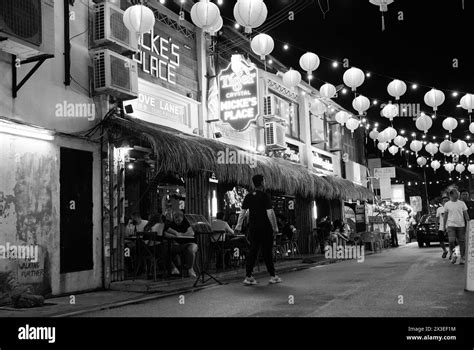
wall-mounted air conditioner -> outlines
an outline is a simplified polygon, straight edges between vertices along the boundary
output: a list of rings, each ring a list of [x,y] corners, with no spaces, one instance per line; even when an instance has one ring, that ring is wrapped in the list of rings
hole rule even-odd
[[[138,38],[129,31],[124,24],[123,19],[123,12],[119,7],[106,2],[104,3],[99,3],[94,5],[93,41],[93,48],[106,47],[111,49],[124,55],[131,55],[138,52]]]
[[[268,149],[273,150],[282,149],[286,149],[287,147],[285,136],[286,132],[286,127],[277,122],[266,122],[265,125],[265,144]]]
[[[54,4],[53,0],[31,0],[27,1],[13,0],[0,0],[0,50],[17,56],[21,59],[25,59],[45,54],[54,54],[54,42],[55,38],[54,19]]]
[[[124,100],[134,99],[138,97],[138,74],[137,63],[133,60],[107,49],[98,50],[93,53],[93,74],[94,90],[96,94],[108,94]]]
[[[277,97],[274,95],[266,95],[264,98],[263,115],[265,120],[268,121],[277,121],[281,123],[286,123],[285,119],[278,115],[279,111],[278,110],[278,105],[279,101]]]

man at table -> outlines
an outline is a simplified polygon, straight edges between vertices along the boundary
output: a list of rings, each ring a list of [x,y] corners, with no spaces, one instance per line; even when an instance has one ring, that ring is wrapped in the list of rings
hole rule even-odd
[[[180,273],[173,260],[180,255],[184,257],[184,263],[181,267],[187,269],[189,277],[196,277],[196,274],[193,268],[198,247],[194,238],[194,232],[188,222],[184,217],[184,214],[180,211],[178,211],[173,214],[173,222],[167,223],[164,229],[165,236],[169,238],[175,238],[171,245],[171,274],[176,275]],[[180,239],[188,238],[185,242],[180,242]]]

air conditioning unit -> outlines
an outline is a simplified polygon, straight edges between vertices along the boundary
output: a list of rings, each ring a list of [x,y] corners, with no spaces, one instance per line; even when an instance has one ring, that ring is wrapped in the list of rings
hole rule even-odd
[[[94,90],[96,94],[108,94],[123,100],[128,100],[138,98],[138,72],[137,63],[133,60],[107,49],[102,50],[98,50],[93,53],[93,74]]]
[[[104,3],[99,3],[94,5],[93,41],[93,45],[95,48],[102,47],[106,47],[125,55],[131,55],[138,52],[138,38],[129,31],[124,24],[123,19],[123,11],[117,6],[111,3],[106,2]]]
[[[17,56],[21,59],[25,59],[45,54],[54,54],[54,43],[55,37],[54,22],[54,4],[53,0],[0,0],[0,50]]]
[[[283,118],[279,115],[279,111],[278,104],[279,102],[277,97],[273,95],[268,95],[264,97],[264,114],[263,114],[265,121],[276,121],[280,123],[284,123],[286,122],[284,118]]]
[[[286,127],[277,122],[266,122],[265,125],[265,144],[268,149],[272,150],[283,149],[287,148],[285,137],[286,131]]]

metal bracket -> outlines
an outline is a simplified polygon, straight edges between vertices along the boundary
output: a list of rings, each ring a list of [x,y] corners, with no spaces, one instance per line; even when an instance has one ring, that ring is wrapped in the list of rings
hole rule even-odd
[[[17,69],[16,65],[17,57],[16,55],[12,55],[12,97],[16,99],[18,92],[29,79],[40,67],[46,60],[54,57],[55,55],[45,54],[34,57],[29,58],[20,62],[21,65],[36,62],[35,66],[29,71],[19,84],[17,82]]]

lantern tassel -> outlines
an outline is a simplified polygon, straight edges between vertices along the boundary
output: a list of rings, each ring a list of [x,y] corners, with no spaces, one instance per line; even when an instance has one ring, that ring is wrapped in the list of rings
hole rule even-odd
[[[462,8],[464,11],[465,7],[465,2],[466,1],[462,0]]]
[[[385,21],[383,13],[382,14],[382,31],[385,31]]]

